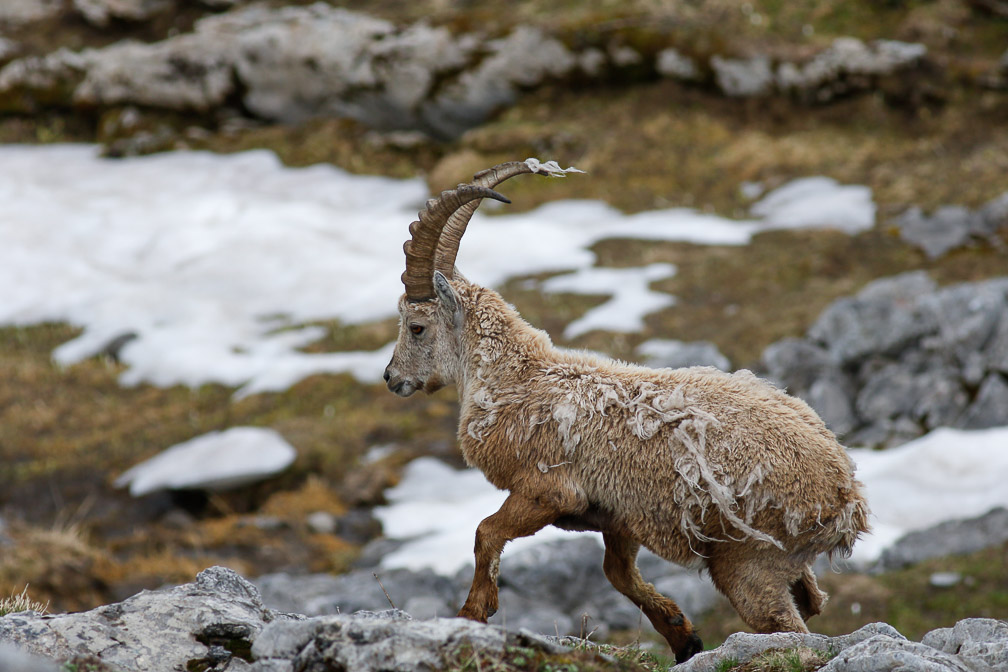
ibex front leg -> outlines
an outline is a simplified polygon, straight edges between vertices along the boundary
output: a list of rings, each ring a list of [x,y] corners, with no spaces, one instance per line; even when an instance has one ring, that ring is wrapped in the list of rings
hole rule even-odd
[[[546,502],[541,498],[533,498],[510,494],[497,512],[483,520],[477,528],[475,540],[475,571],[472,586],[466,601],[458,616],[477,621],[484,622],[498,610],[497,578],[501,553],[506,542],[516,538],[531,535],[555,521],[564,512],[555,502]]]

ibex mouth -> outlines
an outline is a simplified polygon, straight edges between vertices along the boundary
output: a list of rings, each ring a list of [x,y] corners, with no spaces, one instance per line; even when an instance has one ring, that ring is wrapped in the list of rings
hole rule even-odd
[[[401,397],[408,397],[422,387],[408,380],[390,380],[387,384],[389,390]]]

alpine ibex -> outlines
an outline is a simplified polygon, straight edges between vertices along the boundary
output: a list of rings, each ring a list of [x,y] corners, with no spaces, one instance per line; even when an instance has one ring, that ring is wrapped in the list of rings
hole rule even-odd
[[[406,244],[405,293],[398,303],[401,321],[397,345],[384,377],[390,390],[405,398],[419,389],[431,393],[450,383],[457,386],[461,406],[458,436],[463,457],[497,487],[510,492],[499,511],[480,522],[475,534],[475,577],[460,616],[483,622],[498,608],[497,580],[500,556],[505,543],[552,525],[565,529],[600,531],[605,545],[604,572],[613,585],[642,609],[682,662],[703,648],[702,642],[678,606],[642,579],[635,562],[640,545],[679,565],[704,568],[749,626],[760,632],[807,631],[804,620],[819,612],[826,599],[809,565],[821,552],[849,554],[858,536],[867,531],[868,508],[847,453],[810,406],[743,370],[730,375],[712,368],[653,369],[553,347],[548,334],[529,325],[497,292],[469,282],[454,268],[459,242],[481,198],[510,202],[492,188],[521,173],[560,174],[559,165],[532,160],[497,165],[425,204]]]

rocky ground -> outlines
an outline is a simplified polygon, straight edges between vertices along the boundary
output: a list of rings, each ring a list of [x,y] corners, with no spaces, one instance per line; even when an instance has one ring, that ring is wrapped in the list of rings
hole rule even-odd
[[[86,612],[53,616],[27,612],[0,617],[0,665],[23,672],[54,672],[60,669],[87,669],[95,672],[205,670],[264,672],[335,669],[365,672],[481,669],[481,663],[502,670],[640,670],[655,669],[655,661],[635,650],[599,646],[586,640],[545,636],[524,628],[501,628],[454,618],[415,619],[400,610],[311,617],[275,611],[266,607],[256,587],[226,568],[214,567],[201,572],[194,582],[161,591],[143,592],[124,601]],[[843,637],[788,633],[769,635],[735,634],[717,649],[701,653],[675,669],[691,672],[712,672],[763,660],[766,669],[819,669],[835,672],[913,670],[995,671],[1008,659],[1008,624],[993,619],[973,618],[925,634],[920,642],[912,642],[886,623],[871,623]],[[771,667],[779,660],[796,667]],[[70,661],[60,668],[50,659]]]
[[[760,234],[744,249],[610,240],[593,247],[601,266],[675,263],[678,273],[654,287],[678,297],[675,307],[650,316],[640,334],[591,333],[564,340],[563,329],[600,298],[539,293],[518,278],[502,289],[508,299],[559,343],[641,360],[644,340],[673,337],[694,345],[655,365],[721,362],[758,369],[807,399],[844,440],[886,448],[943,425],[971,428],[1008,425],[1008,232],[1008,21],[1001,3],[945,0],[902,2],[523,3],[510,12],[474,2],[251,3],[240,0],[11,0],[0,6],[0,142],[100,141],[110,157],[192,147],[228,151],[267,147],[293,166],[327,161],[352,171],[399,176],[422,174],[436,191],[498,161],[545,154],[590,171],[592,180],[515,184],[510,194],[521,208],[558,198],[600,198],[627,212],[679,205],[743,218],[756,192],[817,173],[870,187],[878,207],[876,228],[860,234],[788,231]],[[369,512],[409,458],[430,454],[459,465],[453,442],[456,407],[449,391],[404,405],[381,388],[340,376],[315,376],[288,391],[234,401],[227,387],[122,389],[113,352],[65,370],[54,367],[49,353],[77,333],[71,324],[0,328],[0,594],[28,592],[55,613],[127,602],[141,589],[184,583],[169,600],[198,589],[228,595],[219,585],[186,584],[210,565],[226,565],[255,580],[267,607],[309,614],[311,621],[277,619],[299,643],[331,641],[347,611],[388,607],[371,574],[381,529]],[[987,669],[967,659],[950,662],[946,634],[924,634],[967,617],[1008,618],[1003,513],[905,540],[870,573],[826,574],[834,600],[813,629],[838,637],[883,620],[916,641],[893,646],[953,669]],[[111,485],[117,475],[161,448],[209,431],[242,424],[272,427],[299,450],[294,467],[278,478],[229,493],[158,493],[135,500]],[[513,602],[508,625],[553,634],[594,632],[618,643],[651,636],[622,602],[605,593],[565,597],[562,605],[533,605],[526,581],[546,581],[532,563],[518,566],[503,593]],[[654,564],[650,577],[695,608],[709,645],[744,627],[701,581]],[[383,576],[395,604],[419,618],[454,611],[463,578]],[[264,643],[240,656],[214,638],[178,655],[209,669],[281,669],[304,650]],[[331,322],[316,351],[376,347],[395,335],[391,321],[352,327]],[[473,642],[554,657],[556,643],[475,629]],[[579,585],[594,585],[600,571],[589,548],[557,550]],[[229,581],[255,613],[249,633],[266,626],[258,594],[238,579]],[[53,621],[26,616],[0,623],[40,633]],[[959,627],[958,641],[988,641],[984,622]],[[477,651],[452,651],[458,669],[479,667]],[[952,591],[934,575],[958,574]],[[900,640],[888,629],[863,631],[868,635]],[[100,655],[85,646],[66,655]],[[297,601],[309,585],[315,602]]]

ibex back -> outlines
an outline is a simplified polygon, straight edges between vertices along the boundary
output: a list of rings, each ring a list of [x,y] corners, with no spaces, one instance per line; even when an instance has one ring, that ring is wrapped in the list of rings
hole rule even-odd
[[[509,495],[499,510],[481,522],[476,530],[474,579],[460,616],[483,622],[498,609],[497,576],[501,551],[508,540],[534,534],[546,525],[603,533],[605,574],[614,586],[641,608],[681,662],[702,649],[702,641],[678,606],[642,579],[635,562],[640,545],[675,563],[706,569],[716,587],[726,595],[746,623],[759,632],[806,631],[805,619],[819,612],[826,599],[809,567],[818,554],[849,553],[858,536],[867,530],[868,507],[845,450],[808,405],[743,370],[730,375],[712,368],[652,369],[555,348],[546,333],[529,325],[497,292],[469,282],[454,268],[459,242],[481,198],[508,201],[492,188],[515,174],[562,174],[557,165],[530,160],[499,165],[427,202],[406,243],[405,295],[400,299],[400,335],[384,376],[390,390],[405,397],[420,389],[429,393],[449,384],[457,385],[461,407],[458,436],[464,459]]]

